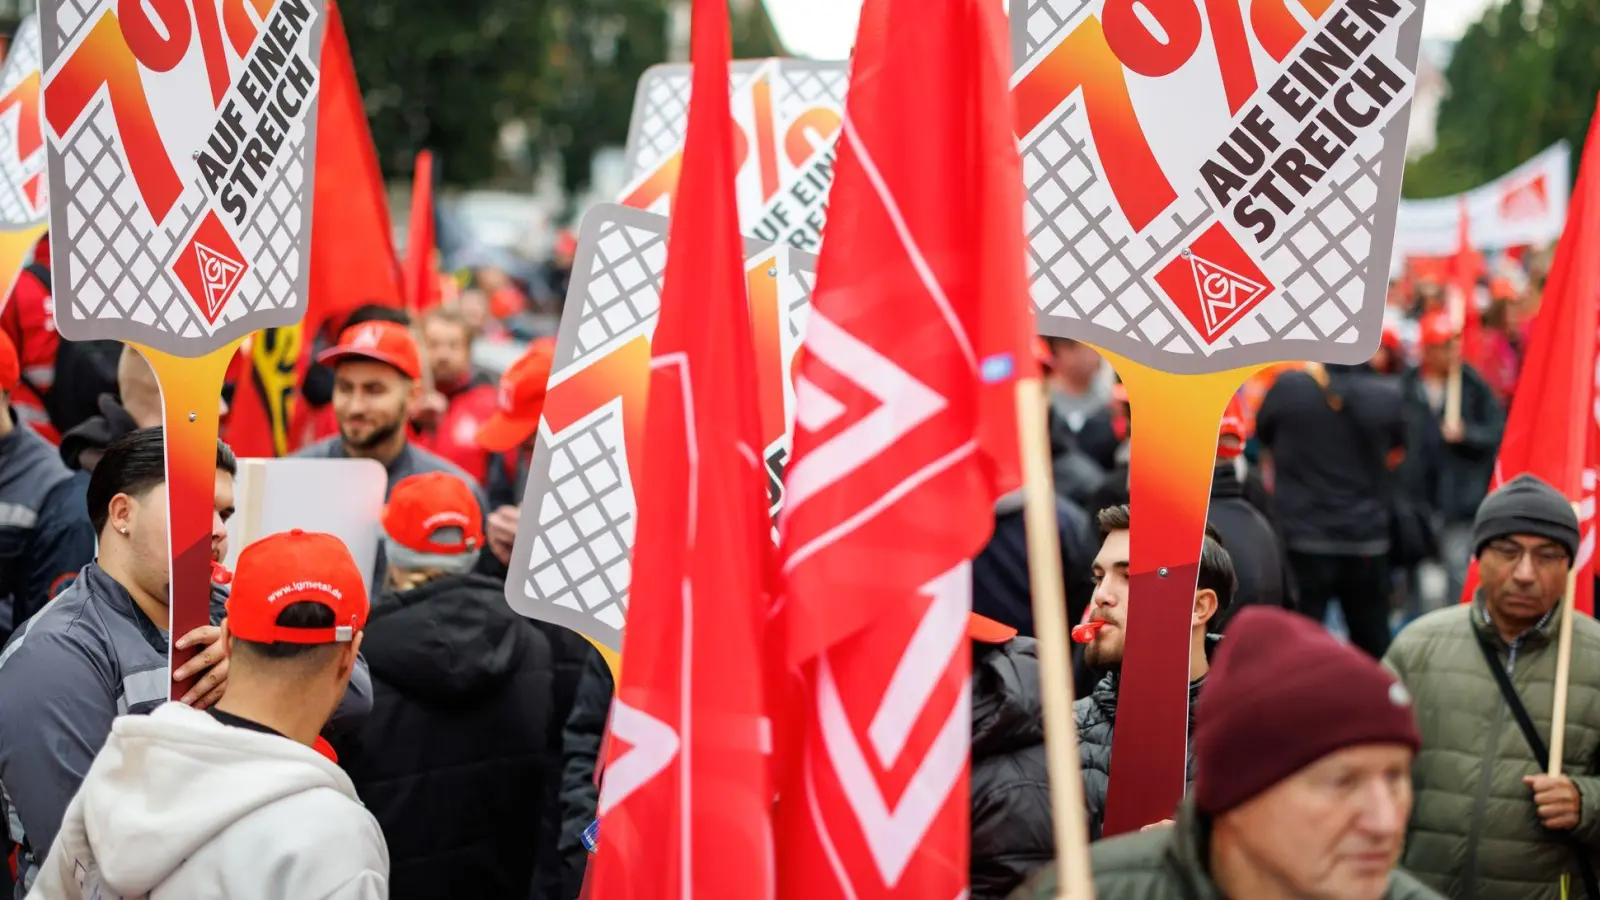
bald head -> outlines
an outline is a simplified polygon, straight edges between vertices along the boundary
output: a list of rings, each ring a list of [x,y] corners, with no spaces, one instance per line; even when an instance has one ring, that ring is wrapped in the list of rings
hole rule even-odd
[[[117,378],[122,405],[140,428],[162,425],[160,389],[152,368],[132,346],[125,345],[118,363]]]

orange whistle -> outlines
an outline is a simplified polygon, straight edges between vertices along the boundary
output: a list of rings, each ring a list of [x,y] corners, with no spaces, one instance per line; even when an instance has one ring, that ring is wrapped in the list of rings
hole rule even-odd
[[[1073,642],[1084,644],[1092,642],[1098,631],[1107,624],[1101,620],[1096,620],[1076,626],[1071,630],[1071,638]]]

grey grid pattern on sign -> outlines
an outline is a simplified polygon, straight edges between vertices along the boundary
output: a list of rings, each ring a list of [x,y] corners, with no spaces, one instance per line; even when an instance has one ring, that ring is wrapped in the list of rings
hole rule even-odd
[[[294,289],[301,267],[301,232],[310,217],[303,212],[302,188],[304,178],[303,153],[304,129],[298,127],[294,145],[287,143],[268,184],[264,184],[255,204],[255,215],[246,223],[238,237],[240,249],[252,262],[218,324],[237,320],[254,313],[291,306],[299,300]]]
[[[103,102],[81,127],[72,143],[61,150],[67,179],[60,194],[66,198],[67,232],[72,237],[64,280],[72,305],[70,318],[129,320],[185,336],[202,335],[200,316],[165,265],[207,207],[191,192],[170,211],[167,225],[150,232],[138,226],[141,203],[136,189],[118,154],[111,114]]]
[[[680,147],[685,139],[690,81],[689,73],[686,66],[682,71],[675,68],[645,73],[648,84],[640,99],[644,107],[639,119],[638,134],[629,137],[627,179],[632,179],[652,170]]]
[[[779,73],[784,89],[779,94],[776,110],[780,121],[790,121],[806,109],[821,103],[843,108],[848,82],[848,74],[844,67],[820,67],[780,64]]]
[[[1121,221],[1114,196],[1099,175],[1086,140],[1088,127],[1077,101],[1044,125],[1021,147],[1028,199],[1024,212],[1029,239],[1030,283],[1035,304],[1042,315],[1070,320],[1092,322],[1167,351],[1192,354],[1203,352],[1154,283],[1154,274],[1213,219],[1211,211],[1198,191],[1183,196],[1136,239],[1118,234],[1112,223]]]
[[[1268,339],[1307,339],[1347,344],[1358,339],[1357,315],[1362,304],[1366,273],[1373,260],[1370,252],[1376,229],[1374,210],[1379,183],[1379,156],[1384,146],[1381,138],[1374,134],[1359,140],[1331,170],[1325,180],[1307,197],[1304,215],[1289,224],[1275,243],[1262,256],[1270,266],[1287,255],[1295,262],[1292,274],[1280,280],[1280,290],[1272,302],[1263,303],[1248,325],[1228,335],[1233,347]]]
[[[577,357],[582,358],[625,336],[630,336],[644,328],[653,330],[655,318],[659,311],[661,283],[666,251],[665,234],[627,226],[613,221],[603,227],[598,243],[577,330]]]
[[[14,105],[4,116],[4,127],[0,127],[0,185],[0,225],[19,225],[42,221],[46,216],[44,178],[40,180],[40,205],[36,210],[23,193],[24,184],[35,175],[42,175],[44,154],[38,151],[26,164],[18,158],[18,129],[22,120],[23,104]],[[40,60],[37,17],[31,17],[25,20],[11,43],[0,83],[0,96],[6,95],[23,81],[24,77],[40,68]]]
[[[615,412],[605,412],[583,425],[567,430],[558,441],[547,443],[549,470],[539,479],[548,485],[539,507],[539,526],[531,549],[524,587],[526,597],[587,615],[606,628],[619,632],[624,622],[631,574],[629,556],[636,521],[636,501],[629,481],[624,479],[621,425]]]
[[[1030,58],[1043,47],[1049,46],[1057,35],[1064,31],[1069,23],[1075,23],[1093,0],[1028,0],[1024,12],[1025,33],[1024,46],[1026,56]]]

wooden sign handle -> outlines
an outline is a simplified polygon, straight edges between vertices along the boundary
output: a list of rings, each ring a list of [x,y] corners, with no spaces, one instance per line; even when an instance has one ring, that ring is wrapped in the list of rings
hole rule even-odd
[[[153,369],[161,390],[165,439],[168,503],[168,545],[170,557],[170,642],[210,622],[211,542],[221,390],[226,372],[240,342],[236,341],[198,358],[177,357],[142,345],[133,345]],[[201,648],[178,649],[169,645],[169,674],[187,661]],[[192,682],[172,683],[170,698],[182,699]]]

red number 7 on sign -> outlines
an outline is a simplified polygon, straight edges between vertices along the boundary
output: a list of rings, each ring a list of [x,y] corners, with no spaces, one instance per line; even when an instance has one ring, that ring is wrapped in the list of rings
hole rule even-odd
[[[77,126],[103,87],[138,191],[154,221],[160,225],[183,191],[182,180],[159,133],[144,87],[141,67],[154,72],[170,72],[182,62],[197,35],[202,49],[214,111],[227,92],[231,78],[223,41],[224,32],[237,57],[244,59],[260,30],[246,6],[265,22],[276,0],[223,0],[220,12],[214,0],[118,0],[115,11],[106,9],[71,54],[59,64],[45,87],[45,115],[54,134],[61,138]]]

